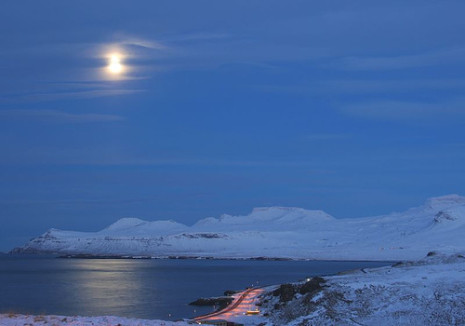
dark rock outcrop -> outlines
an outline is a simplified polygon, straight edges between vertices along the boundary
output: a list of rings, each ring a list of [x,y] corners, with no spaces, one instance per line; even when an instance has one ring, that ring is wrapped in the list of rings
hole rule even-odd
[[[220,308],[221,309],[229,305],[234,299],[235,298],[230,297],[226,296],[228,297],[220,297],[204,298],[200,298],[190,303],[189,304],[189,305],[202,306],[219,306]]]
[[[323,278],[317,276],[310,279],[310,280],[305,283],[301,285],[295,284],[285,284],[279,285],[281,286],[272,292],[273,296],[280,296],[279,302],[287,302],[292,300],[298,292],[302,295],[309,293],[312,295],[322,290],[322,284],[326,282]]]
[[[273,294],[275,296],[280,296],[280,302],[287,302],[293,299],[297,291],[296,290],[295,286],[291,284],[281,284],[279,288],[274,291]]]
[[[312,278],[301,286],[298,293],[303,294],[316,292],[321,290],[322,288],[321,284],[327,282],[322,278],[317,276]]]

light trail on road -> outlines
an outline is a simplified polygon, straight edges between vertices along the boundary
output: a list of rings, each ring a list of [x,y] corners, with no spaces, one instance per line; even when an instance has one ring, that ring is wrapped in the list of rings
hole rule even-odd
[[[192,320],[199,322],[206,320],[219,319],[228,320],[234,317],[239,316],[245,315],[248,311],[256,309],[255,302],[257,297],[265,291],[261,288],[250,288],[240,293],[236,300],[233,301],[229,306],[224,309],[220,311],[205,315],[196,317]]]

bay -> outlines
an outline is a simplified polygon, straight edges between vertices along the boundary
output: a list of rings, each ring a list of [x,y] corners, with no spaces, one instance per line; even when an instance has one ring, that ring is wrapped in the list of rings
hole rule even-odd
[[[174,259],[61,259],[53,257],[33,256],[6,256],[0,256],[0,313],[7,313],[97,316],[110,315],[137,318],[175,320],[211,312],[213,308],[188,306],[188,303],[200,297],[221,296],[225,290],[239,290],[252,286],[261,286],[292,282],[316,275],[327,275],[350,269],[376,267],[389,264],[385,262],[316,261],[220,260]]]

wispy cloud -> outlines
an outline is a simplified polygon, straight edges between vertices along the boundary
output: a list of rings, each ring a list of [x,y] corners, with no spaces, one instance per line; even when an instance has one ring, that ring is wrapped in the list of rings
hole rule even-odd
[[[306,135],[304,136],[304,140],[311,141],[324,141],[335,140],[346,139],[351,137],[351,135],[346,133],[322,133],[318,134],[312,134]]]
[[[77,57],[99,57],[105,54],[106,52],[116,48],[124,49],[125,48],[132,48],[134,55],[136,51],[141,51],[139,54],[147,53],[146,50],[155,51],[168,50],[171,48],[164,43],[157,40],[138,37],[136,36],[123,34],[119,33],[105,39],[95,40],[91,40],[87,42],[72,42],[46,43],[30,45],[21,45],[21,47],[1,48],[0,55],[20,55],[26,53],[33,55],[76,56]]]
[[[154,40],[149,40],[140,38],[132,37],[128,37],[119,42],[118,43],[119,46],[138,47],[146,49],[155,50],[167,50],[168,48],[166,45]]]
[[[308,83],[284,85],[252,85],[251,88],[266,92],[276,92],[300,94],[319,95],[340,95],[379,94],[407,93],[420,90],[442,90],[458,92],[465,90],[465,79],[400,79],[390,80],[368,79],[338,79],[333,80],[319,80],[312,83]]]
[[[164,53],[171,50],[171,47],[159,41],[152,39],[146,39],[133,36],[121,35],[117,35],[107,42],[96,43],[86,49],[85,54],[90,57],[105,58],[109,53],[118,52],[124,55],[129,59],[149,59],[159,57]]]
[[[233,37],[233,35],[228,33],[221,33],[203,32],[199,32],[197,33],[183,33],[175,35],[172,35],[167,38],[167,41],[172,42],[178,42],[203,41],[212,41],[216,40],[229,39]]]
[[[346,57],[339,62],[338,66],[350,70],[390,70],[412,68],[448,64],[452,64],[465,61],[465,48],[460,47],[458,48],[452,48],[413,54],[392,56],[364,57],[360,56],[352,57]]]
[[[162,167],[171,166],[216,167],[259,168],[265,167],[272,168],[280,168],[284,167],[297,168],[304,168],[312,170],[319,169],[320,167],[319,163],[314,160],[299,160],[291,159],[287,160],[253,159],[242,159],[238,158],[234,159],[223,158],[171,157],[146,157],[135,154],[128,154],[129,150],[122,151],[117,149],[96,147],[76,148],[53,148],[47,147],[41,148],[35,147],[23,150],[20,154],[14,150],[10,152],[5,152],[0,155],[0,164],[22,164],[26,165],[39,163],[44,164],[71,165],[94,166],[158,166]],[[328,169],[327,165],[324,169]]]
[[[132,36],[122,35],[117,35],[105,41],[96,40],[89,42],[66,42],[28,45],[13,47],[6,52],[2,50],[1,54],[5,55],[6,66],[14,66],[18,61],[17,56],[27,56],[32,59],[25,61],[20,68],[24,72],[19,74],[12,68],[5,71],[5,80],[10,80],[9,84],[0,90],[0,102],[36,102],[61,100],[90,99],[94,98],[132,95],[144,92],[143,80],[151,77],[158,70],[154,60],[159,54],[169,49],[167,46],[155,40]],[[119,74],[109,73],[108,67],[109,57],[115,51],[121,54],[124,70]],[[29,69],[33,70],[34,74],[23,73]],[[44,64],[34,64],[34,60],[38,60]]]
[[[108,159],[79,159],[60,162],[63,164],[90,165],[115,166],[216,166],[239,167],[275,167],[279,168],[284,166],[289,167],[307,167],[316,165],[313,161],[303,161],[289,160],[285,161],[259,160],[222,159],[208,158],[145,158],[123,157],[118,158],[112,157]]]
[[[319,92],[350,94],[377,93],[397,93],[410,92],[413,90],[465,90],[465,79],[414,79],[408,80],[404,79],[400,80],[365,80],[357,79],[355,80],[335,80],[319,82],[315,86]]]
[[[146,90],[138,89],[91,89],[87,90],[82,90],[66,92],[60,91],[55,92],[37,93],[31,93],[11,95],[0,97],[0,101],[6,102],[25,101],[37,102],[46,101],[50,101],[68,99],[87,99],[112,96],[136,94],[144,92]]]
[[[0,119],[3,120],[9,119],[24,120],[35,120],[52,122],[71,123],[79,123],[102,122],[111,122],[124,120],[124,117],[118,115],[89,113],[83,114],[78,114],[70,113],[54,110],[33,110],[11,109],[6,110],[0,110]]]
[[[381,100],[358,103],[340,106],[341,110],[349,114],[371,118],[386,119],[393,119],[397,120],[402,119],[412,119],[421,121],[427,119],[439,119],[446,118],[450,119],[451,116],[458,116],[465,117],[465,98],[455,99],[455,100],[439,102],[402,101],[394,100]]]

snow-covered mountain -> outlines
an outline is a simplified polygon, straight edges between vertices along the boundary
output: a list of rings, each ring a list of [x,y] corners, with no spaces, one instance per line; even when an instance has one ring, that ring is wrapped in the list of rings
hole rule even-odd
[[[465,197],[452,195],[428,199],[423,206],[410,209],[404,212],[372,217],[344,219],[337,219],[321,211],[307,210],[299,208],[277,207],[255,208],[249,215],[243,216],[224,215],[219,218],[210,217],[199,221],[191,227],[169,220],[149,222],[135,218],[124,218],[98,232],[77,232],[52,229],[32,240],[22,247],[14,250],[18,252],[48,252],[72,254],[93,254],[144,255],[161,257],[168,256],[188,256],[238,258],[259,257],[279,257],[313,259],[374,260],[418,259],[424,256],[426,252],[436,250],[447,253],[461,252],[465,250]]]

